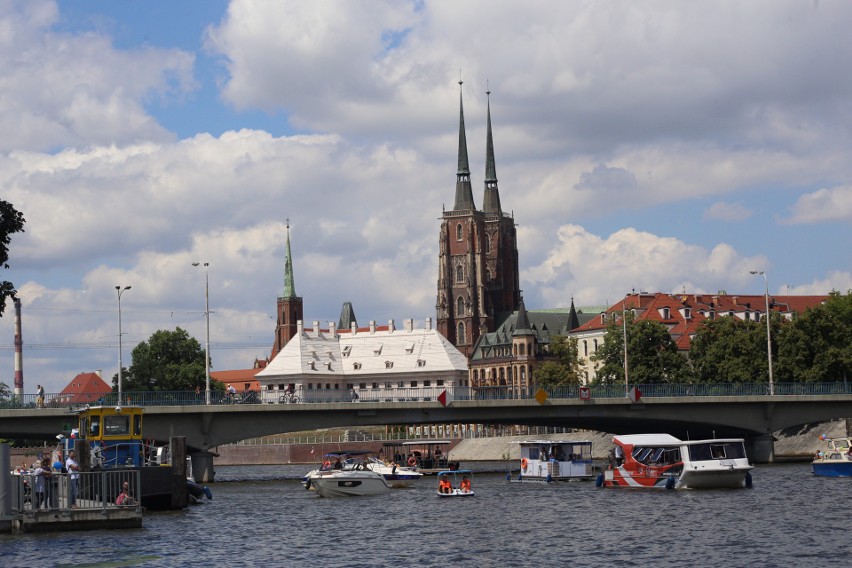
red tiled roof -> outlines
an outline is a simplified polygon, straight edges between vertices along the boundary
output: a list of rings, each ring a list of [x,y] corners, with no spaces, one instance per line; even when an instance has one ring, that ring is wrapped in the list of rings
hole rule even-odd
[[[231,383],[237,391],[248,390],[260,390],[259,382],[253,377],[263,368],[258,367],[250,369],[245,369],[221,371],[210,372],[211,379],[226,385]]]
[[[90,372],[86,373],[81,373],[74,377],[71,381],[53,401],[63,404],[71,404],[96,402],[101,397],[100,395],[112,392],[112,388],[95,372]]]

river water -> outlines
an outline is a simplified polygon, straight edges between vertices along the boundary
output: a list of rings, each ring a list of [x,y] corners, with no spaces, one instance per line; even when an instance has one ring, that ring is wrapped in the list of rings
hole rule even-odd
[[[755,468],[753,490],[665,491],[596,488],[593,482],[542,484],[507,483],[505,473],[480,473],[474,476],[475,498],[439,499],[435,494],[436,478],[424,477],[417,486],[374,497],[325,499],[303,489],[297,478],[311,468],[303,466],[262,466],[218,467],[213,501],[183,511],[145,514],[143,529],[0,536],[0,566],[109,566],[414,566],[494,567],[511,566],[754,566],[852,566],[850,506],[852,479],[813,478],[809,464],[775,464]],[[492,463],[479,468],[498,469]]]

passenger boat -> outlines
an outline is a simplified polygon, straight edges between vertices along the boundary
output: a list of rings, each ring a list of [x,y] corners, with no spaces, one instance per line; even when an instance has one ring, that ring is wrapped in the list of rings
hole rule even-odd
[[[615,446],[611,465],[597,478],[597,485],[607,487],[621,487],[675,489],[734,488],[751,487],[751,467],[747,458],[743,439],[715,439],[683,441],[668,434],[640,434],[634,435],[613,436]]]
[[[517,477],[513,478],[510,472],[509,479],[514,482],[542,482],[584,480],[590,480],[594,478],[594,469],[592,461],[592,445],[591,441],[538,440],[519,441],[520,448],[520,468]]]
[[[424,476],[422,473],[415,470],[414,468],[401,466],[395,463],[388,463],[371,457],[366,461],[368,469],[381,474],[385,479],[391,488],[408,488],[415,482]]]
[[[172,491],[174,469],[168,458],[168,447],[155,447],[146,445],[142,437],[143,408],[138,406],[110,407],[101,405],[87,406],[76,411],[79,428],[71,430],[68,436],[60,436],[66,454],[80,442],[89,449],[85,456],[78,450],[78,461],[92,470],[111,469],[137,469],[140,473],[141,496],[139,500],[144,508],[154,510],[165,510],[185,507],[198,492],[194,482],[187,481],[185,501]],[[208,488],[201,486],[201,493],[212,499],[212,494]]]
[[[315,490],[320,497],[360,496],[381,494],[390,491],[391,487],[382,474],[373,471],[368,468],[366,460],[348,466],[342,469],[321,469],[310,473],[307,477],[306,488]]]
[[[813,475],[824,477],[852,477],[852,438],[835,438],[826,440],[828,444],[828,449],[821,452],[812,462]]]
[[[448,457],[451,440],[413,440],[404,442],[389,442],[384,444],[381,453],[385,458],[392,459],[395,463],[412,468],[424,475],[433,475],[445,470],[459,469],[459,462],[451,462]]]
[[[471,470],[446,470],[437,472],[438,484],[436,492],[438,496],[442,498],[457,497],[471,497],[476,495],[472,487],[472,480],[473,474]]]

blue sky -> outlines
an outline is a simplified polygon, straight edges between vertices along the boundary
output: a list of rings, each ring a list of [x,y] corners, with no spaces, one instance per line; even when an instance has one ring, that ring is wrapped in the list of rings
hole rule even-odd
[[[772,293],[819,294],[852,288],[852,161],[852,77],[846,71],[852,58],[852,6],[841,2],[777,1],[686,3],[673,0],[592,2],[266,1],[145,2],[10,0],[0,3],[0,126],[8,135],[0,141],[0,195],[26,214],[26,233],[13,237],[7,280],[15,282],[24,306],[24,373],[28,393],[39,383],[58,391],[77,373],[101,369],[108,380],[117,370],[116,284],[134,286],[122,299],[125,364],[133,346],[159,329],[185,328],[203,343],[203,274],[192,261],[209,262],[213,370],[244,368],[271,349],[276,295],[282,290],[286,219],[290,220],[297,292],[304,297],[306,321],[336,321],[343,301],[352,301],[360,322],[434,318],[439,216],[454,199],[460,72],[475,200],[481,206],[485,144],[485,90],[490,90],[501,205],[517,219],[522,289],[530,309],[614,302],[629,291],[761,293],[765,282],[747,271],[765,270]],[[0,322],[0,381],[12,384],[14,326],[10,308]]]

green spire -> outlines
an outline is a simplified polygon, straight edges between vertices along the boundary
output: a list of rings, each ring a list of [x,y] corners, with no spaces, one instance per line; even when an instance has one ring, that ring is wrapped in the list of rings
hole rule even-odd
[[[286,223],[287,231],[286,254],[285,267],[284,288],[282,298],[295,298],[296,296],[293,273],[291,248],[290,244],[289,223],[289,218]]]

